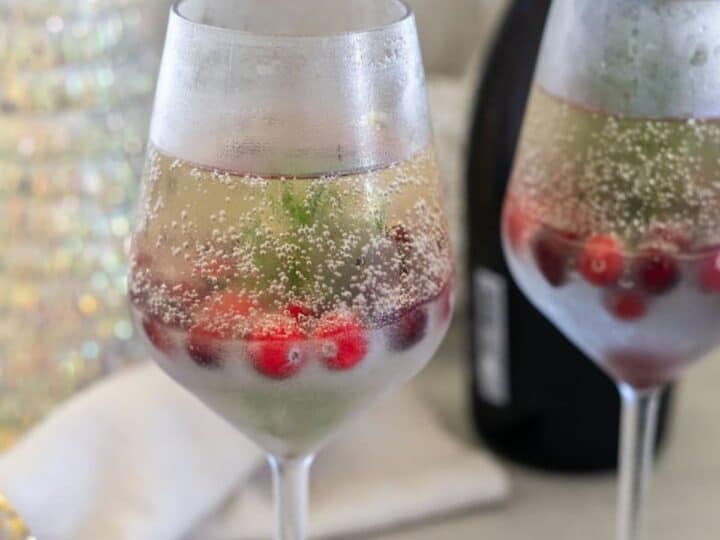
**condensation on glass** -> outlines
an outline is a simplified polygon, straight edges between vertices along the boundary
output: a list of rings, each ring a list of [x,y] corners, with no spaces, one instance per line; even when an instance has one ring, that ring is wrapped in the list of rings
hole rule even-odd
[[[553,5],[538,67],[537,80],[546,90],[557,97],[595,109],[629,116],[658,118],[719,117],[720,110],[720,2],[688,0],[596,0],[590,2],[571,0],[557,0]]]
[[[175,6],[170,19],[151,132],[152,143],[162,151],[198,164],[232,171],[276,175],[310,175],[327,172],[367,170],[415,156],[428,146],[431,138],[421,56],[412,13],[400,1],[360,0],[322,0],[211,2],[184,0]],[[285,16],[276,17],[281,6]]]

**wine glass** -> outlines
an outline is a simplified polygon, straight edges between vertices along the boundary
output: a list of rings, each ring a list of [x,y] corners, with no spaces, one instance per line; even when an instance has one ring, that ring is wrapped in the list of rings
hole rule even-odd
[[[235,0],[179,0],[172,8],[158,85],[136,229],[133,236],[129,290],[134,320],[162,369],[267,452],[274,476],[278,539],[304,539],[309,468],[314,454],[345,420],[417,373],[436,351],[448,327],[453,300],[453,275],[446,219],[442,208],[437,167],[432,148],[425,86],[414,16],[401,0]]]
[[[644,503],[650,472],[659,395],[666,384],[676,379],[685,367],[716,347],[720,339],[720,195],[720,58],[715,52],[720,21],[720,2],[603,0],[596,2],[556,0],[550,13],[503,215],[504,250],[516,281],[538,308],[618,383],[623,405],[619,510],[617,537],[621,540],[637,540],[644,534]]]

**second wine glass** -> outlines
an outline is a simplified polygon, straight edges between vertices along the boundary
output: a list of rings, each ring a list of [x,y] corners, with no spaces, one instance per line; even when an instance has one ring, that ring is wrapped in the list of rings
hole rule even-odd
[[[623,403],[620,483],[617,540],[639,540],[644,535],[644,506],[650,474],[659,395],[664,386],[678,377],[684,368],[720,344],[720,211],[720,59],[707,53],[716,47],[709,29],[720,29],[720,3],[652,0],[603,0],[596,2],[556,0],[550,13],[503,217],[504,246],[511,270],[520,287],[539,309],[618,383]],[[546,358],[547,370],[552,370],[552,358]]]

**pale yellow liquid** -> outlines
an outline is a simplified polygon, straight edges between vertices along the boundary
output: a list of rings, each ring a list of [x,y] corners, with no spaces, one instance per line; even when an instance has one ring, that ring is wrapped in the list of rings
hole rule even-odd
[[[375,318],[433,299],[447,283],[452,270],[446,221],[443,215],[436,164],[431,150],[403,163],[361,174],[295,179],[262,178],[199,168],[152,150],[147,164],[138,225],[134,238],[131,291],[152,299],[145,308],[166,321],[177,320],[181,326],[189,324],[199,306],[194,304],[193,289],[230,290],[243,294],[263,312],[283,312],[291,301],[311,306],[318,312],[341,309],[351,309],[369,326]],[[182,310],[165,298],[170,288],[183,282],[189,290]],[[232,321],[239,335],[244,334],[243,321]]]
[[[649,233],[660,228],[678,231],[696,246],[720,244],[720,122],[714,119],[652,119],[623,117],[574,105],[558,99],[536,86],[530,99],[510,190],[537,220],[556,230],[574,233],[581,237],[594,233],[615,233],[631,248],[644,240]]]
[[[151,319],[170,345],[165,349],[153,347],[155,359],[164,370],[265,449],[280,455],[301,455],[315,450],[344,420],[418,372],[436,351],[448,326],[452,290],[450,249],[446,222],[442,210],[437,168],[430,150],[410,160],[365,173],[309,178],[266,178],[204,169],[151,150],[146,171],[139,220],[133,243],[130,288],[134,317],[142,333],[142,321]],[[273,378],[257,371],[247,353],[254,335],[270,316],[289,319],[291,303],[310,309],[296,320],[304,335],[297,340],[308,359],[301,371],[286,378]],[[322,342],[311,336],[324,315],[349,312],[359,325],[368,347],[361,361],[350,369],[331,370],[321,362]],[[212,367],[198,363],[188,351],[189,330],[208,313],[208,301],[228,293],[252,304],[250,313],[213,313],[210,330],[220,333]],[[424,312],[427,321],[412,344],[400,345],[392,337],[405,313]]]

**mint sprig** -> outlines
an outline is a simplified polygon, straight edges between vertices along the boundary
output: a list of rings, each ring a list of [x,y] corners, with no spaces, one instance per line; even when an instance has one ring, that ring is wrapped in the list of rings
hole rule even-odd
[[[274,300],[287,301],[286,295],[301,299],[311,299],[316,302],[332,304],[340,292],[348,287],[357,268],[357,261],[364,245],[368,244],[370,237],[385,232],[387,207],[371,201],[357,201],[354,195],[356,185],[329,180],[282,180],[268,188],[262,196],[268,198],[265,208],[272,213],[272,227],[263,221],[269,218],[265,211],[258,212],[257,218],[247,224],[239,241],[242,250],[251,252],[259,275],[254,284],[261,291],[266,291],[268,295],[281,295]],[[283,292],[274,287],[281,278],[284,282]],[[343,239],[347,236],[353,240],[349,246]],[[282,243],[282,253],[276,252]],[[340,264],[329,264],[340,260]],[[369,208],[366,202],[373,203]]]
[[[317,184],[310,187],[310,193],[305,197],[296,197],[290,182],[286,182],[284,186],[281,200],[284,211],[291,219],[297,222],[297,224],[306,226],[310,225],[320,217],[325,209],[328,197],[328,186],[324,184]]]

